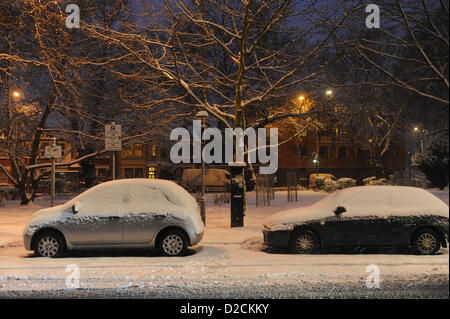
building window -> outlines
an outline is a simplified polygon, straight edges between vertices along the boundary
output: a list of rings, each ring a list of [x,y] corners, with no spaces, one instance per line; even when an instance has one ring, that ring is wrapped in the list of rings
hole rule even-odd
[[[156,177],[156,167],[149,167],[148,170],[148,175],[149,179],[155,179]]]
[[[131,146],[129,146],[125,147],[122,151],[123,157],[132,157],[133,153],[133,150]]]
[[[136,157],[143,157],[143,145],[141,144],[136,144],[134,145],[133,146],[133,156]]]
[[[144,169],[142,168],[135,168],[135,173],[134,177],[137,178],[142,178],[144,173]]]
[[[327,146],[322,146],[321,148],[320,146],[319,153],[319,158],[322,159],[328,159],[329,157],[329,147]]]
[[[152,157],[156,157],[156,146],[154,143],[152,146],[152,151],[151,149],[152,155]]]
[[[303,158],[308,156],[308,151],[307,147],[300,147],[299,150],[299,155],[302,159]]]
[[[346,159],[347,157],[347,147],[340,147],[339,146],[338,151],[337,157],[340,159]]]
[[[2,184],[6,184],[8,183],[8,179],[6,174],[2,171],[0,171],[0,183]]]
[[[144,168],[125,168],[125,178],[143,178],[144,176]]]
[[[106,168],[98,168],[97,173],[98,179],[103,182],[106,181],[107,177],[107,172]]]
[[[133,168],[125,168],[125,178],[133,178]]]
[[[123,157],[128,158],[141,158],[144,156],[143,151],[143,145],[141,144],[133,144],[135,145],[125,147],[122,152]]]

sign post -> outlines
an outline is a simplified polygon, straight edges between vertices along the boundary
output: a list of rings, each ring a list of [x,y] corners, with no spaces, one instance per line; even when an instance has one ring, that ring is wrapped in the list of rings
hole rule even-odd
[[[105,125],[105,151],[113,152],[112,153],[112,179],[115,180],[116,178],[116,156],[115,152],[120,152],[121,150],[121,125],[116,124],[113,122],[109,125]]]
[[[51,197],[51,207],[55,206],[54,205],[55,189],[55,174],[56,158],[60,158],[62,155],[62,147],[57,145],[56,144],[56,138],[53,138],[53,144],[45,147],[45,152],[44,157],[49,158],[51,158],[52,163],[51,168],[51,191],[50,189]]]

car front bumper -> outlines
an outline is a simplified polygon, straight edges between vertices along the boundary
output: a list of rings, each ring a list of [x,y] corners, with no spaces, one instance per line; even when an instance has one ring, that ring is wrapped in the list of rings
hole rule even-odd
[[[193,246],[197,244],[202,240],[204,233],[205,232],[202,232],[198,234],[194,234],[190,236],[190,245]]]
[[[290,239],[291,231],[288,230],[276,231],[263,230],[264,240],[264,242],[267,246],[272,247],[287,247],[289,243]]]

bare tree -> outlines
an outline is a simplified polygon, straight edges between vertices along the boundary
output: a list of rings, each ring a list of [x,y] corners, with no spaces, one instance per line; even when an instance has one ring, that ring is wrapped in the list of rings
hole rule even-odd
[[[115,121],[123,125],[125,133],[123,146],[138,142],[145,142],[167,133],[169,122],[178,116],[170,106],[165,108],[140,102],[140,85],[136,85],[134,75],[125,75],[124,70],[133,71],[144,79],[152,80],[152,75],[143,73],[114,47],[103,41],[90,37],[81,30],[70,30],[65,27],[66,16],[64,3],[48,1],[26,0],[14,2],[1,0],[0,7],[2,28],[0,35],[0,84],[5,94],[0,97],[2,116],[0,131],[5,135],[0,149],[8,156],[11,168],[0,165],[1,169],[18,189],[23,205],[35,198],[40,176],[39,171],[51,165],[39,162],[42,155],[42,136],[58,137],[71,142],[72,148],[67,151],[80,158],[56,165],[72,165],[96,156],[103,152],[104,139],[103,132],[105,124]],[[86,16],[93,15],[92,21],[103,21],[102,26],[109,27],[114,23],[108,20],[117,15],[122,20],[121,10],[125,11],[125,1],[120,1],[109,7],[106,1],[92,1],[85,11]],[[99,7],[102,19],[98,19]],[[147,94],[146,101],[151,97]]]
[[[335,8],[331,10],[323,4],[322,9],[327,10],[326,18],[316,14],[317,1],[269,0],[222,1],[200,0],[191,1],[177,0],[166,0],[161,8],[151,6],[149,1],[140,1],[144,16],[141,22],[135,25],[130,32],[121,32],[95,24],[83,25],[86,30],[106,41],[110,41],[125,49],[127,56],[132,55],[139,66],[159,75],[159,87],[164,88],[170,101],[175,105],[188,106],[193,110],[206,110],[213,118],[211,124],[225,128],[261,127],[293,117],[306,118],[311,114],[299,112],[283,112],[283,98],[311,84],[321,67],[316,64],[318,54],[326,45],[338,27],[355,8],[343,11]],[[280,101],[278,110],[273,107],[274,100]],[[254,116],[245,118],[250,113]]]
[[[367,29],[362,26],[366,13],[362,11],[357,12],[347,22],[346,32],[338,33],[339,45],[350,46],[358,56],[370,66],[381,72],[384,76],[375,81],[360,84],[380,86],[381,85],[399,87],[438,104],[442,103],[448,107],[448,97],[449,83],[448,72],[449,36],[449,6],[448,1],[418,0],[403,1],[399,0],[391,1],[378,1],[381,13],[381,23],[379,29]]]

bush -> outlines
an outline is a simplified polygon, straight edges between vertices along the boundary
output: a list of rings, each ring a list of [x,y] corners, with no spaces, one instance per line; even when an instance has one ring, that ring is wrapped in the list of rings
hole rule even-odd
[[[375,176],[370,176],[372,177],[368,177],[362,180],[363,184],[364,185],[370,185],[374,180],[375,182],[376,178]]]
[[[331,179],[325,179],[324,183],[324,187],[323,190],[330,193],[338,190],[339,188],[338,186],[338,182]]]
[[[386,185],[388,184],[388,180],[386,178],[382,178],[378,179],[374,176],[370,177],[369,177],[363,180],[363,184],[366,186],[369,185]]]
[[[444,142],[440,141],[433,141],[430,145],[426,153],[417,153],[412,156],[411,161],[413,166],[417,166],[425,175],[429,182],[431,187],[437,187],[442,190],[448,185],[449,179],[449,153],[448,144]]]
[[[355,180],[351,178],[341,178],[337,180],[338,188],[341,189],[342,189],[350,187],[354,187],[356,184],[356,180]]]
[[[316,177],[315,182],[315,188],[319,190],[323,190],[325,186],[325,181],[329,179],[325,177]]]

